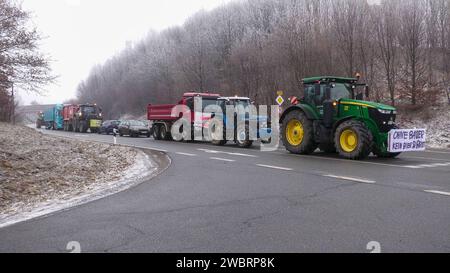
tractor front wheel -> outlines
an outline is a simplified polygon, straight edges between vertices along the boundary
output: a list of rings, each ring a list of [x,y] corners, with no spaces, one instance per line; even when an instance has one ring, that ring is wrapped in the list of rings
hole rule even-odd
[[[249,133],[250,133],[248,124],[247,126],[246,124],[244,128],[238,128],[236,132],[236,138],[235,142],[239,148],[248,148],[252,146],[253,142],[254,141],[250,140],[250,136]],[[224,145],[226,143],[225,141]]]
[[[292,111],[286,115],[282,123],[282,140],[284,145],[289,152],[296,154],[310,154],[314,152],[317,148],[317,144],[314,140],[313,135],[313,125],[312,121],[308,119],[304,113],[300,111]]]
[[[335,143],[336,149],[340,155],[340,156],[348,159],[357,160],[367,158],[371,152],[372,149],[373,137],[370,131],[363,122],[358,121],[354,120],[344,121],[336,130],[335,137]]]

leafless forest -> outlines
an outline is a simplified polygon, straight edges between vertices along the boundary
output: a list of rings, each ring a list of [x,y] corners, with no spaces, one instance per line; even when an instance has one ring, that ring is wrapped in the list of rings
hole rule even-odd
[[[175,102],[184,91],[209,91],[229,95],[239,94],[251,97],[258,103],[273,104],[277,90],[283,90],[288,95],[301,93],[301,78],[316,75],[330,75],[351,76],[360,71],[364,79],[371,87],[373,100],[399,105],[430,105],[449,100],[447,90],[450,85],[450,0],[396,0],[382,1],[381,5],[370,5],[364,0],[241,0],[222,6],[211,11],[200,11],[188,19],[182,26],[169,28],[161,32],[151,32],[144,40],[132,44],[104,64],[93,68],[90,76],[79,85],[77,92],[79,101],[98,102],[111,117],[127,113],[143,113],[147,103],[162,103]]]

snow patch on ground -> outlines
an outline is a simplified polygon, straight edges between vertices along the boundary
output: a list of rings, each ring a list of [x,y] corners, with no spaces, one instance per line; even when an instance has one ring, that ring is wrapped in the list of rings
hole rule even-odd
[[[136,157],[135,164],[128,168],[125,176],[118,180],[113,180],[94,184],[88,187],[85,193],[75,196],[68,194],[63,194],[57,199],[49,199],[37,205],[33,205],[27,210],[23,210],[23,206],[17,206],[16,209],[21,211],[17,213],[6,215],[0,214],[0,228],[41,216],[48,215],[80,205],[97,200],[128,189],[142,182],[144,178],[148,178],[155,172],[157,168],[146,153],[139,151]]]
[[[132,187],[155,175],[158,166],[150,156],[139,150],[118,146],[59,138],[39,133],[32,129],[20,126],[14,126],[0,123],[0,228],[19,222],[69,208],[105,197]]]
[[[416,128],[420,129],[424,128],[426,129],[427,147],[440,149],[445,148],[450,148],[450,106],[442,106],[438,107],[433,107],[429,109],[412,114],[400,114],[398,118],[398,123],[400,126],[400,128]],[[432,113],[432,115],[425,113],[425,111],[430,111],[427,113]]]

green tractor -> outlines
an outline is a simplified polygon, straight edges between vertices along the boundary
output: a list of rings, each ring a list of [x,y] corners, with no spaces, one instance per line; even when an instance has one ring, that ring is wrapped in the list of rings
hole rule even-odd
[[[397,129],[395,124],[396,114],[396,109],[391,106],[373,102],[364,101],[364,97],[369,98],[369,89],[367,85],[358,83],[359,78],[347,78],[326,76],[308,78],[304,79],[304,97],[292,105],[284,111],[280,119],[282,139],[287,150],[296,154],[310,154],[318,148],[327,153],[337,153],[344,158],[357,160],[366,158],[372,152],[379,157],[393,158],[401,153],[389,153],[388,148],[388,134],[391,129]]]

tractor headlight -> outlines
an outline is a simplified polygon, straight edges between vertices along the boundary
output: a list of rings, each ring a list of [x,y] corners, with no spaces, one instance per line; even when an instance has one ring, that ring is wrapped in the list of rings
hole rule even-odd
[[[392,112],[393,111],[389,110],[378,109],[379,112],[383,114],[391,114]]]

